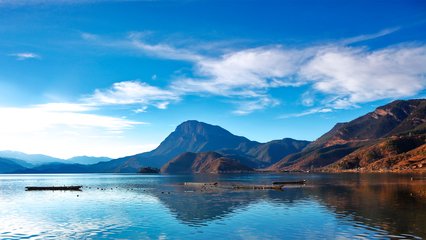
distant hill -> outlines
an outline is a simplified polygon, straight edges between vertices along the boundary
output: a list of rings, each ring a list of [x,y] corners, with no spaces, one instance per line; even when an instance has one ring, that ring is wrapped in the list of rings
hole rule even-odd
[[[161,169],[161,173],[181,174],[196,173],[227,173],[248,172],[253,171],[253,169],[242,164],[238,160],[226,157],[218,153],[214,152],[210,152],[196,153],[187,152],[181,154],[170,161],[164,165]]]
[[[87,165],[78,164],[74,164],[54,163],[49,163],[47,164],[39,165],[32,168],[24,169],[19,171],[19,173],[88,173],[91,171],[90,170]]]
[[[10,159],[0,158],[0,173],[13,173],[19,171],[23,171],[27,169],[13,160]]]
[[[51,157],[46,155],[38,154],[28,154],[20,152],[14,151],[0,151],[0,159],[2,159],[2,165],[0,165],[0,173],[68,173],[72,173],[91,172],[92,170],[87,165],[93,164],[101,162],[109,161],[112,159],[105,157],[98,157],[80,156],[71,158],[66,160],[58,158]]]
[[[64,162],[65,160],[45,155],[39,154],[27,154],[22,152],[5,150],[7,151],[0,151],[0,157],[5,158],[19,159],[34,165],[38,165],[47,163],[58,162]]]
[[[112,158],[104,157],[78,156],[67,159],[56,158],[47,155],[39,154],[29,154],[17,151],[4,150],[6,151],[0,151],[0,157],[10,159],[17,162],[17,163],[26,167],[31,167],[35,165],[40,165],[54,163],[72,164],[75,163],[88,165],[86,164],[94,164],[99,162],[110,161]]]
[[[100,157],[82,156],[75,156],[77,157],[73,157],[65,160],[67,161],[65,162],[69,163],[86,164],[84,165],[91,164],[97,164],[95,163],[110,161],[111,159],[112,158],[104,157]]]
[[[340,123],[328,132],[310,144],[301,152],[289,155],[267,169],[275,171],[287,171],[317,169],[329,170],[331,169],[338,170],[340,165],[342,171],[343,170],[368,167],[363,165],[361,160],[365,155],[372,154],[373,149],[377,152],[381,152],[388,157],[398,154],[402,154],[424,144],[421,140],[413,141],[403,137],[407,136],[423,139],[423,135],[426,134],[426,99],[405,100],[399,100],[377,108],[376,110],[347,123]],[[390,147],[389,142],[398,143],[410,146],[397,149],[394,152],[386,150]],[[385,165],[373,167],[375,170],[392,168],[391,164],[396,166],[398,161]],[[410,154],[418,154],[420,157],[426,155],[421,150]],[[401,140],[396,141],[394,137],[401,138]],[[379,151],[378,148],[384,148]],[[370,160],[377,158],[369,158]],[[353,160],[356,158],[360,160]]]

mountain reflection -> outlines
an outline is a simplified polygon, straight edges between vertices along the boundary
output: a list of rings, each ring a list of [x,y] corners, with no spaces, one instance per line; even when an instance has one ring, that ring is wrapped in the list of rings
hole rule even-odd
[[[425,187],[426,180],[421,176],[412,181],[410,176],[369,175],[347,174],[339,175],[325,175],[320,178],[316,175],[305,175],[308,180],[308,185],[301,187],[287,188],[282,191],[266,190],[222,190],[202,192],[200,189],[186,188],[180,185],[169,185],[170,194],[158,192],[153,193],[173,214],[182,223],[193,226],[206,225],[210,221],[222,219],[236,211],[242,211],[250,205],[261,201],[265,201],[275,204],[280,204],[288,208],[295,207],[299,202],[314,201],[324,206],[338,218],[347,218],[354,224],[360,224],[366,228],[386,230],[389,234],[407,234],[406,238],[412,234],[417,236],[426,237],[426,230],[419,223],[426,223],[426,196]]]
[[[426,221],[426,197],[425,193],[426,187],[424,180],[418,180],[412,181],[407,177],[389,179],[384,176],[359,176],[355,182],[346,181],[338,185],[328,185],[311,188],[308,194],[316,197],[319,201],[330,209],[337,213],[337,217],[352,216],[354,221],[376,228],[379,227],[391,233],[396,234],[400,233],[413,234],[426,238],[426,230],[423,225]]]
[[[193,191],[191,190],[187,191],[183,187],[179,187],[171,194],[156,194],[156,197],[162,201],[168,209],[182,222],[189,225],[203,225],[209,221],[223,218],[235,211],[239,209],[243,209],[251,204],[261,201],[270,201],[270,202],[286,204],[290,207],[296,202],[306,197],[302,189],[291,189],[284,191],[223,191],[209,192]]]

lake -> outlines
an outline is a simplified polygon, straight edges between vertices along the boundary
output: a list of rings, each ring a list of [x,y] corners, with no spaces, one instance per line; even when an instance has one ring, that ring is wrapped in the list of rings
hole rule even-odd
[[[426,175],[370,174],[295,174],[288,174],[186,175],[86,174],[16,175],[0,175],[0,239],[201,239],[387,239],[391,238],[404,239],[419,239],[426,238]],[[204,191],[184,187],[182,183],[188,181],[204,182],[208,181],[231,182],[245,184],[269,184],[273,181],[287,181],[306,179],[308,183],[302,187],[287,187],[283,191],[269,190],[226,190]],[[84,185],[82,192],[54,191],[25,191],[25,186],[59,185]]]

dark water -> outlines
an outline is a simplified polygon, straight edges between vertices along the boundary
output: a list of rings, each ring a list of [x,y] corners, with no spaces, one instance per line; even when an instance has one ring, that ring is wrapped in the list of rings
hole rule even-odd
[[[73,175],[0,175],[0,239],[200,239],[405,239],[417,239],[426,238],[426,176],[417,175],[411,180],[412,175],[378,174],[274,174],[195,176],[125,175],[101,174],[77,174]],[[299,180],[308,179],[307,186],[287,188],[282,191],[268,190],[216,190],[207,192],[185,187],[179,184],[186,181],[217,181],[259,184],[282,180]],[[24,188],[29,185],[84,185],[83,192],[25,192]]]

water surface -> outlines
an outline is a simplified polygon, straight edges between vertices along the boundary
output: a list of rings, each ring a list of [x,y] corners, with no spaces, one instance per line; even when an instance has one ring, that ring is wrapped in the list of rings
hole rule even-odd
[[[100,174],[52,174],[50,175],[0,175],[0,239],[212,239],[354,239],[384,239],[395,238],[420,239],[426,237],[426,177],[421,175],[370,174],[268,174],[199,176]],[[191,181],[201,182],[208,181],[231,182],[245,184],[268,184],[274,181],[296,180],[307,179],[307,185],[302,187],[290,187],[280,191],[271,190],[203,191],[182,186],[182,182]],[[56,191],[26,192],[24,186],[35,186],[58,185],[84,185],[83,191],[79,192]]]

